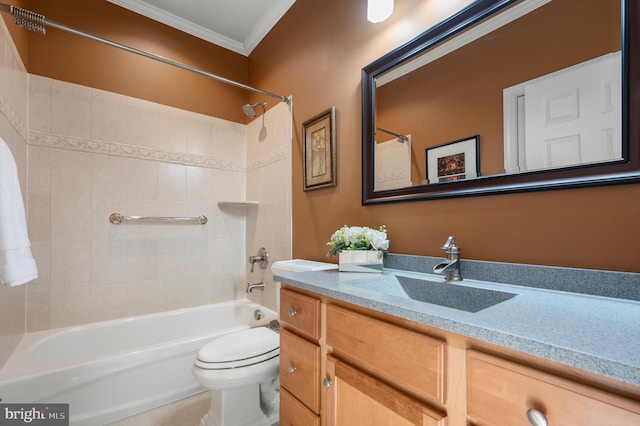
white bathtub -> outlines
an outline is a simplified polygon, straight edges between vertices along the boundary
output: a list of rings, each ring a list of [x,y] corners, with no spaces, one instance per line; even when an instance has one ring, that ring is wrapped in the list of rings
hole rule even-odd
[[[0,372],[0,398],[3,403],[69,403],[71,425],[103,425],[182,398],[203,390],[192,377],[191,367],[197,351],[215,336],[237,330],[267,324],[276,317],[276,313],[245,299],[197,307],[28,334],[23,339]],[[259,309],[264,315],[260,320],[254,319],[254,312]]]

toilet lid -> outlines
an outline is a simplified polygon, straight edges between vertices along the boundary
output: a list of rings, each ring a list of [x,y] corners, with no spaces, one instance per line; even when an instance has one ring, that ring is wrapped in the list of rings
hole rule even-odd
[[[273,331],[265,327],[257,327],[227,334],[219,337],[209,343],[200,349],[197,356],[198,361],[209,363],[229,363],[246,360],[254,363],[260,361],[256,358],[263,358],[268,359],[279,353],[279,335]]]

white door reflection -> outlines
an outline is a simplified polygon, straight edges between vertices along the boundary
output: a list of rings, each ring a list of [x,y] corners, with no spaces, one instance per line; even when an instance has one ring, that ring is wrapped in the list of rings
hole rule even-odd
[[[617,160],[622,159],[621,128],[621,52],[614,52],[504,90],[505,138],[505,171],[511,173]]]

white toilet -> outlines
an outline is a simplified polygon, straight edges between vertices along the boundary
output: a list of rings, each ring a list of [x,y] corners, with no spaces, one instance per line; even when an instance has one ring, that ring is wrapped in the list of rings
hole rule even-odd
[[[193,376],[203,387],[209,390],[211,401],[209,412],[200,420],[200,426],[270,426],[278,423],[279,409],[279,333],[267,327],[256,327],[220,336],[201,348],[192,367]]]

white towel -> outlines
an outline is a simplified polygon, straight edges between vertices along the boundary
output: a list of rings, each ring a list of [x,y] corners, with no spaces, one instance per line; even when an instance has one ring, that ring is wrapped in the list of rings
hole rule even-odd
[[[16,164],[11,151],[2,138],[0,138],[0,284],[11,287],[24,284],[37,278],[38,273],[35,261],[31,253],[27,230],[24,205],[19,183]]]

